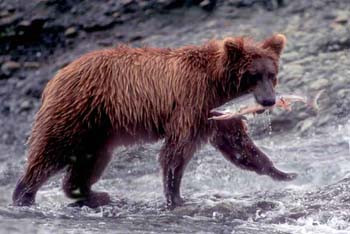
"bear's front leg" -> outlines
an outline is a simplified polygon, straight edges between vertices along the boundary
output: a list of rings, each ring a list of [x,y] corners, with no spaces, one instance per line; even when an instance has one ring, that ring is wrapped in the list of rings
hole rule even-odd
[[[168,208],[172,209],[179,205],[183,204],[183,199],[181,198],[180,191],[181,180],[186,166],[192,157],[193,156],[195,147],[193,146],[193,142],[187,143],[177,143],[166,140],[161,150],[159,157],[159,162],[162,170],[163,184],[164,194],[166,198],[166,203]]]
[[[276,168],[266,154],[259,149],[253,142],[247,133],[244,122],[240,119],[229,119],[231,120],[216,121],[214,133],[211,139],[211,144],[219,150],[224,156],[228,160],[240,168],[253,171],[262,175],[269,175],[273,180],[287,181],[295,179],[297,175],[296,173],[285,173]]]

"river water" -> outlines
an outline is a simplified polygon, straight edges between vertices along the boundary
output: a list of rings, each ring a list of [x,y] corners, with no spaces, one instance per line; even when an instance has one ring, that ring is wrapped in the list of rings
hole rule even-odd
[[[186,171],[182,186],[182,193],[186,203],[172,211],[165,210],[159,167],[156,158],[162,143],[116,149],[114,158],[102,178],[95,186],[95,190],[108,192],[114,200],[112,204],[96,209],[67,207],[71,201],[66,198],[61,189],[62,174],[51,179],[38,193],[36,207],[11,207],[11,194],[25,164],[24,143],[33,118],[33,113],[11,111],[11,116],[1,119],[1,134],[5,136],[0,145],[0,233],[26,233],[30,234],[63,233],[219,233],[246,234],[264,233],[273,234],[346,234],[350,233],[350,120],[344,123],[344,117],[349,119],[349,57],[349,4],[344,0],[333,1],[329,0],[288,1],[287,6],[275,11],[268,11],[258,8],[237,9],[223,6],[211,15],[200,18],[204,14],[194,11],[192,15],[151,17],[150,22],[139,25],[145,34],[142,43],[158,47],[172,47],[188,44],[197,44],[208,39],[239,35],[247,35],[261,39],[275,32],[286,33],[288,40],[287,48],[282,57],[281,87],[289,91],[317,90],[326,88],[327,97],[323,99],[326,107],[317,119],[307,119],[304,126],[313,121],[318,121],[314,130],[304,132],[282,126],[278,131],[270,128],[269,121],[256,124],[265,127],[265,134],[252,133],[255,143],[264,150],[279,169],[298,173],[298,178],[290,182],[277,182],[268,177],[241,170],[227,162],[219,152],[207,145],[197,152]],[[38,82],[43,84],[52,76],[63,59],[55,55],[50,58],[48,67],[42,66],[42,70],[29,73],[25,80],[11,78],[1,91],[10,97],[6,104],[12,108],[25,99],[19,90],[22,85]],[[93,38],[77,45],[74,49],[69,48],[67,54],[74,57],[96,48]],[[290,115],[280,117],[299,121],[293,117],[304,113],[295,111]],[[151,28],[158,23],[164,25],[161,29]],[[18,138],[13,144],[11,138],[12,134]],[[113,31],[118,35],[120,28],[114,27]],[[40,103],[36,99],[36,109]]]
[[[254,136],[256,143],[269,155],[278,168],[299,173],[298,178],[291,182],[276,182],[267,177],[238,169],[223,158],[220,153],[210,146],[205,146],[197,153],[187,168],[182,187],[183,195],[186,200],[185,205],[169,212],[165,209],[160,176],[156,155],[162,143],[116,149],[114,158],[102,179],[95,185],[95,189],[106,191],[112,196],[113,204],[96,209],[67,207],[71,200],[65,198],[60,187],[62,175],[58,175],[43,187],[38,194],[36,206],[28,208],[12,207],[10,198],[17,174],[13,171],[20,171],[23,162],[17,161],[12,157],[4,157],[0,164],[0,233],[210,233],[237,233],[241,234],[256,233],[328,233],[341,234],[350,233],[350,141],[350,121],[343,125],[330,125],[303,136],[295,132],[287,132],[266,134],[262,137]]]

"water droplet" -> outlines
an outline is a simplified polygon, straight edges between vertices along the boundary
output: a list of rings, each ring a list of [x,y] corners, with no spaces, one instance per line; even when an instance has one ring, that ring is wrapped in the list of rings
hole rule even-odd
[[[262,123],[265,130],[266,129],[268,130],[268,134],[271,135],[272,135],[272,130],[271,117],[270,112],[271,111],[267,110],[263,113]]]
[[[267,117],[267,121],[268,127],[267,125],[268,129],[268,134],[271,135],[272,135],[272,128],[271,119],[270,110],[267,110],[266,113]]]

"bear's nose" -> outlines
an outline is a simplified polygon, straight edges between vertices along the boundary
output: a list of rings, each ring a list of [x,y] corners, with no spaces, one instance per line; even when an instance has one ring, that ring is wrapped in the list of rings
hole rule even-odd
[[[271,106],[275,105],[275,99],[264,99],[261,104],[264,106]]]

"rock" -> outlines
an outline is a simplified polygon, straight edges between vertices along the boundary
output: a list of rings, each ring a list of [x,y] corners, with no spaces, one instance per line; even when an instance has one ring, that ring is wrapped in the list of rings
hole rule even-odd
[[[0,18],[3,18],[8,16],[11,14],[7,11],[9,10],[4,10],[0,11]]]
[[[116,20],[112,17],[100,17],[100,19],[96,21],[91,21],[87,22],[83,25],[83,29],[87,32],[91,32],[102,31],[108,29],[112,27],[116,24]]]
[[[121,16],[120,12],[114,12],[112,15],[113,18],[119,18]]]
[[[20,110],[23,111],[27,111],[32,109],[33,105],[33,103],[29,100],[24,100],[20,105]]]
[[[31,24],[31,22],[27,20],[24,20],[20,22],[19,21],[18,26],[25,27],[29,27]]]
[[[11,75],[21,67],[21,66],[18,62],[12,61],[8,61],[4,63],[3,63],[1,67],[1,69],[2,73],[6,75],[6,76],[10,76]]]
[[[139,8],[138,1],[130,0],[122,0],[121,3],[121,4],[123,7],[123,12],[126,13],[132,13],[136,12]]]
[[[303,121],[299,124],[298,123],[298,128],[301,133],[302,134],[303,134],[312,127],[314,120],[312,119],[307,119]]]
[[[289,76],[300,77],[304,73],[304,69],[302,65],[298,64],[294,63],[296,64],[289,64],[285,66],[285,72],[289,72]]]
[[[350,94],[350,89],[341,89],[337,92],[337,96],[340,98],[345,98],[349,96]]]
[[[301,82],[304,74],[304,70],[303,66],[299,64],[294,63],[292,64],[288,64],[284,66],[282,71],[281,72],[281,81],[282,79],[284,83],[295,82]]]
[[[300,111],[299,109],[299,112],[298,112],[293,115],[296,115],[298,119],[305,119],[310,116],[309,115],[309,114],[305,112],[305,107],[304,110]]]
[[[294,51],[291,51],[287,53],[284,53],[282,58],[284,62],[288,62],[287,63],[298,60],[300,56],[298,52]]]
[[[327,79],[323,78],[321,79],[315,80],[312,84],[311,82],[310,88],[316,90],[320,90],[326,87],[327,85],[328,87],[329,81]]]
[[[1,110],[1,114],[3,114],[5,116],[9,116],[10,110],[11,112],[10,106],[6,105],[4,105]]]
[[[338,11],[337,14],[336,18],[334,19],[334,23],[341,24],[343,25],[347,23],[349,19],[350,15],[348,11]]]
[[[207,11],[211,11],[215,8],[216,4],[216,0],[205,0],[203,1],[199,4],[201,8]]]
[[[3,142],[7,145],[12,145],[16,140],[15,136],[11,133],[6,132],[2,134],[2,140],[1,138],[2,142]]]
[[[113,43],[110,39],[107,39],[99,41],[96,43],[101,46],[107,47],[112,45]]]
[[[121,0],[121,4],[125,6],[125,5],[129,5],[129,4],[133,3],[133,0]]]
[[[143,39],[143,36],[141,35],[134,35],[130,37],[129,41],[131,42],[138,41]]]
[[[160,5],[165,5],[162,7],[166,10],[172,10],[183,6],[184,2],[185,2],[187,6],[191,6],[192,5],[192,1],[184,1],[170,0],[166,1],[162,0],[159,0],[156,2]]]
[[[40,99],[41,97],[42,91],[40,87],[35,86],[31,85],[33,86],[29,86],[23,89],[24,95],[30,97],[32,97],[36,99]]]
[[[0,30],[3,26],[4,28],[16,23],[20,21],[21,19],[21,17],[17,14],[13,14],[2,18],[0,18]]]
[[[118,32],[114,34],[114,38],[119,39],[123,39],[125,36],[123,33],[119,32]]]
[[[32,69],[36,69],[40,67],[40,64],[37,62],[24,62],[23,67],[24,65],[24,68]]]
[[[72,37],[76,36],[78,32],[76,27],[69,27],[64,33],[65,36],[68,37]]]
[[[326,125],[326,124],[331,122],[331,117],[330,115],[324,114],[325,115],[320,115],[319,120],[317,122],[317,126],[321,126]]]

